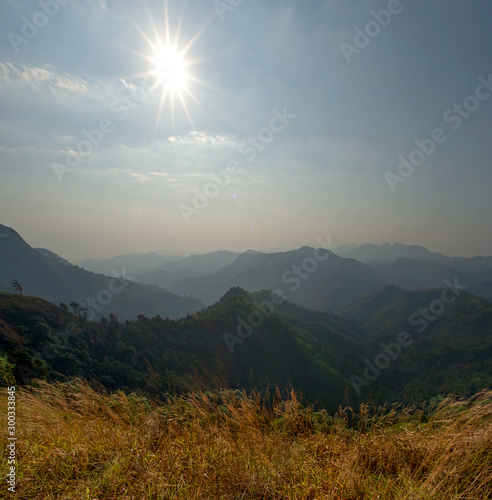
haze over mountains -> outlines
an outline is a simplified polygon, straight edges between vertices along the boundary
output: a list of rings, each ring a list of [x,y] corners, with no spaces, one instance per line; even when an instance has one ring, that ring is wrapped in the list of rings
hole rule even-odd
[[[51,252],[44,250],[39,251],[28,245],[16,231],[0,224],[0,232],[5,236],[0,242],[0,290],[12,291],[11,282],[16,279],[23,288],[25,294],[44,298],[55,304],[76,302],[89,310],[89,314],[95,318],[113,313],[122,319],[135,317],[139,314],[160,315],[174,317],[179,317],[199,309],[203,306],[201,302],[191,298],[179,297],[161,289],[152,289],[141,286],[131,281],[131,277],[124,268],[113,268],[112,278],[90,272],[68,263]]]
[[[335,250],[338,255],[348,258],[353,258],[363,262],[380,262],[391,261],[403,258],[407,258],[411,259],[442,262],[448,258],[440,253],[430,251],[419,245],[404,245],[397,243],[393,244],[387,243],[380,245],[367,244],[361,245],[341,245]]]
[[[73,265],[47,249],[33,249],[16,231],[0,224],[0,291],[11,292],[13,279],[22,286],[25,297],[8,293],[0,294],[0,349],[18,364],[43,364],[37,371],[47,377],[68,377],[77,373],[90,376],[110,388],[143,388],[147,391],[187,391],[202,387],[258,387],[268,385],[296,388],[317,404],[330,405],[341,403],[342,394],[355,400],[372,395],[376,379],[378,399],[432,397],[447,390],[466,395],[492,383],[492,350],[491,257],[449,258],[417,246],[385,245],[332,250],[307,247],[275,253],[221,251],[184,257],[149,254],[134,254],[84,263],[107,273],[101,275]],[[66,323],[77,324],[77,336],[66,330]],[[379,355],[388,356],[389,366],[380,367]],[[363,262],[345,256],[357,254]]]
[[[279,288],[289,299],[304,306],[322,310],[336,310],[346,305],[357,296],[388,283],[412,290],[443,287],[443,280],[455,277],[467,284],[472,292],[486,298],[492,298],[492,257],[476,257],[472,258],[448,257],[416,245],[387,244],[381,245],[342,246],[331,251],[330,259],[308,264],[308,271],[295,269],[307,259],[312,261],[315,249],[307,247],[285,252],[265,253],[250,250],[242,254],[224,251],[167,260],[157,268],[136,274],[135,282],[157,285],[179,295],[192,295],[207,304],[215,303],[231,286],[240,286],[250,291]],[[120,263],[131,265],[132,255],[126,260],[122,256]],[[316,266],[316,272],[309,272],[309,265]],[[103,265],[109,266],[112,260]]]
[[[94,311],[97,317],[114,313],[123,319],[143,314],[159,314],[172,317],[178,317],[215,303],[232,287],[239,286],[251,292],[263,290],[279,290],[291,302],[320,311],[338,311],[363,295],[387,284],[392,284],[408,290],[419,290],[445,287],[444,281],[456,279],[472,293],[485,298],[492,299],[492,257],[454,258],[431,252],[421,246],[409,246],[398,244],[347,246],[331,250],[306,247],[284,252],[266,253],[250,250],[241,254],[224,250],[202,255],[193,255],[186,257],[160,255],[156,253],[119,256],[106,260],[82,262],[87,271],[70,263],[47,249],[33,249],[12,229],[0,225],[0,233],[5,235],[0,244],[0,289],[10,292],[12,279],[19,281],[27,293],[58,303],[80,302]],[[110,285],[122,293],[107,292]],[[123,275],[120,286],[115,285],[115,279]],[[97,270],[99,274],[88,270]]]
[[[109,276],[115,268],[121,268],[125,267],[129,273],[133,274],[142,272],[150,269],[157,268],[165,262],[172,261],[178,261],[182,259],[182,257],[172,256],[165,256],[158,253],[152,252],[153,253],[141,254],[136,253],[128,255],[116,256],[110,259],[90,259],[82,261],[78,264],[84,269]]]
[[[9,417],[8,465],[1,468],[15,499],[330,500],[492,500],[492,138],[492,0],[266,0],[0,0],[0,335],[0,414]]]

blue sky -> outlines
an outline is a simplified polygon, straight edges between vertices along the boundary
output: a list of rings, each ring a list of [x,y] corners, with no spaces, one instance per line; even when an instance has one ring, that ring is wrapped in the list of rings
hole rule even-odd
[[[490,188],[492,184],[492,97],[483,81],[492,83],[491,30],[492,6],[488,0],[315,1],[294,2],[278,0],[168,2],[169,37],[174,41],[179,25],[178,52],[188,47],[182,58],[187,76],[174,91],[174,107],[169,90],[162,105],[167,76],[156,73],[153,47],[167,40],[164,1],[114,0],[7,0],[0,5],[0,222],[16,229],[33,245],[47,247],[71,260],[137,252],[160,251],[198,253],[221,249],[284,249],[316,244],[316,238],[330,235],[333,244],[397,242],[422,245],[449,255],[492,255]],[[400,154],[408,160],[418,141],[429,140],[436,128],[446,136],[406,178],[398,170]],[[94,140],[89,149],[82,144],[92,134]],[[106,131],[93,134],[103,124]]]

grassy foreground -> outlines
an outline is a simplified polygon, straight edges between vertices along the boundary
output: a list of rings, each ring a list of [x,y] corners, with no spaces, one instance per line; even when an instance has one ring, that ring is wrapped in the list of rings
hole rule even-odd
[[[349,410],[342,410],[334,417],[301,406],[294,395],[266,406],[259,395],[248,396],[238,391],[196,395],[174,399],[169,405],[159,406],[145,399],[120,393],[105,395],[95,392],[84,382],[76,381],[69,384],[41,384],[35,388],[20,389],[17,394],[17,421],[18,485],[16,494],[9,493],[4,480],[7,468],[6,454],[2,454],[0,498],[33,499],[139,499],[244,499],[337,499],[478,499],[492,498],[492,391],[484,392],[469,400],[445,400],[429,416],[405,411],[372,411],[364,405],[358,411],[357,421],[348,419]],[[7,395],[4,387],[0,399],[1,417],[5,422]]]

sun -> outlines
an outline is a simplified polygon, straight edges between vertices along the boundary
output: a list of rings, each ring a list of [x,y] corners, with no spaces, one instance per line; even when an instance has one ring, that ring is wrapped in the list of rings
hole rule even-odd
[[[203,111],[205,110],[195,95],[193,91],[197,85],[216,92],[222,92],[221,90],[205,82],[194,73],[194,67],[205,62],[208,58],[197,59],[190,58],[191,50],[201,36],[217,16],[211,15],[191,38],[184,41],[180,40],[185,8],[183,5],[177,22],[171,23],[168,8],[168,0],[164,0],[164,15],[161,23],[154,21],[160,17],[151,15],[144,0],[143,5],[148,14],[149,24],[147,29],[139,24],[125,9],[121,7],[147,44],[150,51],[143,53],[130,48],[147,63],[147,70],[131,75],[132,78],[146,78],[150,76],[154,77],[156,83],[152,86],[151,93],[155,92],[160,93],[160,101],[157,108],[157,115],[154,128],[153,139],[157,136],[159,125],[164,113],[169,113],[172,123],[173,135],[175,135],[176,107],[178,103],[186,116],[192,130],[195,128],[189,108],[190,100]],[[169,110],[165,109],[169,106]]]
[[[155,49],[153,62],[154,68],[153,72],[159,83],[163,87],[165,91],[171,94],[180,94],[187,89],[187,83],[190,77],[187,71],[188,66],[182,54],[174,47],[161,44]]]

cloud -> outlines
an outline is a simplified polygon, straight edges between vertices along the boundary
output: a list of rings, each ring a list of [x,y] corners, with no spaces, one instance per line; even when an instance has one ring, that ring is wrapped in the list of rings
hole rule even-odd
[[[89,94],[88,83],[84,80],[65,73],[57,73],[52,66],[28,67],[24,66],[18,67],[10,63],[0,63],[0,89],[4,92],[9,92],[9,98],[18,96],[24,98],[32,96],[32,92],[35,92],[35,100],[40,97],[44,98],[61,97],[66,96],[72,98]]]
[[[4,123],[10,124],[17,133],[16,141],[22,141],[22,135],[27,140],[32,134],[36,134],[40,137],[47,137],[51,134],[62,136],[77,136],[81,129],[79,124],[86,123],[90,126],[90,119],[99,112],[104,102],[104,97],[97,86],[82,78],[74,76],[66,72],[58,71],[52,66],[48,65],[40,66],[17,66],[11,63],[0,63],[0,112]]]

